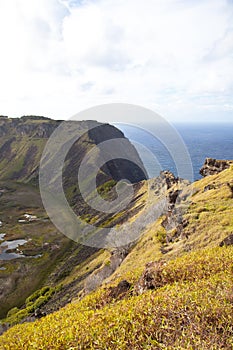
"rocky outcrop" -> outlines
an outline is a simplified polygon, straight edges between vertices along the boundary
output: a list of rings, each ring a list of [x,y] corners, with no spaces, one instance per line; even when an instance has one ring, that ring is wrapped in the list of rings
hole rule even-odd
[[[165,218],[163,220],[161,224],[166,231],[166,244],[173,242],[179,237],[181,237],[183,230],[188,224],[187,220],[183,218],[185,207],[188,202],[188,198],[191,194],[191,191],[188,186],[189,182],[185,180],[176,177],[169,171],[163,171],[157,179],[160,183],[166,197],[166,205],[164,213]],[[166,249],[163,245],[160,250],[164,254],[171,250],[170,248]]]
[[[166,263],[164,260],[160,260],[162,261],[146,263],[146,267],[145,270],[140,278],[136,284],[134,288],[134,292],[137,294],[142,294],[144,291],[149,290],[153,290],[163,286],[163,269]]]
[[[205,162],[201,169],[200,170],[200,174],[204,177],[211,175],[217,174],[224,170],[228,169],[233,162],[233,161],[223,160],[217,160],[213,158],[206,158]]]
[[[168,171],[161,171],[159,176],[153,179],[151,179],[151,190],[154,190],[155,195],[160,195],[162,191],[163,192],[170,189],[170,188],[179,183],[179,178],[175,177],[175,176],[172,172]]]
[[[108,296],[111,300],[113,299],[117,300],[121,299],[125,297],[127,293],[129,293],[130,290],[132,285],[127,280],[123,280],[119,282],[117,286],[111,287],[110,286],[109,296]]]
[[[98,269],[87,278],[85,282],[85,293],[88,293],[94,290],[101,285],[104,280],[113,274],[115,271],[121,264],[126,257],[128,255],[129,251],[127,247],[121,247],[111,252],[111,255],[110,260]]]

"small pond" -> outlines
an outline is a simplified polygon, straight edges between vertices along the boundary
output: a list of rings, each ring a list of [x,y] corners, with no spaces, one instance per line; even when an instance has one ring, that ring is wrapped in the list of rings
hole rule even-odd
[[[6,234],[2,233],[0,235],[0,241],[4,242],[0,243],[0,260],[10,260],[18,258],[25,258],[29,257],[38,258],[42,256],[43,255],[39,254],[34,256],[27,256],[23,255],[23,253],[19,251],[20,252],[9,252],[9,250],[13,250],[18,248],[19,246],[23,246],[26,242],[27,244],[27,240],[23,239],[19,239],[10,241],[2,241],[4,240],[5,235]],[[0,268],[2,271],[3,269],[4,268]]]
[[[4,242],[0,244],[0,260],[9,260],[17,258],[25,257],[22,253],[8,252],[8,250],[15,249],[27,243],[27,240],[21,239],[17,240],[9,241],[4,241]]]

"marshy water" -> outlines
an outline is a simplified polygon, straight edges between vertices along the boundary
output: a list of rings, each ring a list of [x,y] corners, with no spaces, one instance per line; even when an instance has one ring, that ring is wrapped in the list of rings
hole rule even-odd
[[[28,241],[24,239],[13,240],[11,241],[5,241],[4,239],[5,235],[6,234],[2,233],[0,235],[0,241],[4,241],[0,244],[0,260],[9,260],[22,257],[26,257],[20,251],[18,252],[8,252],[9,250],[13,250],[19,248],[17,247],[24,245]]]
[[[40,254],[33,256],[27,256],[22,253],[18,247],[22,246],[28,242],[28,241],[24,239],[20,239],[8,241],[5,241],[4,238],[6,234],[4,233],[0,233],[0,260],[10,260],[20,258],[32,257],[35,258],[41,257],[41,254]],[[16,250],[16,252],[11,252],[11,250]],[[5,269],[0,267],[0,270],[4,270]]]

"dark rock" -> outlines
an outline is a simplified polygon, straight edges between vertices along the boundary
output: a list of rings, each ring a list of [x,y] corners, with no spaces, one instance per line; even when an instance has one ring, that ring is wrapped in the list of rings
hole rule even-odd
[[[200,174],[204,177],[211,175],[217,174],[229,168],[233,161],[221,160],[217,160],[213,158],[206,158],[205,162],[201,169],[200,170]]]
[[[42,318],[42,317],[46,316],[46,313],[42,311],[38,308],[39,309],[36,309],[34,313],[34,317],[38,318]]]
[[[180,192],[182,191],[178,190],[173,190],[175,191],[170,191],[168,195],[168,200],[169,202],[171,210],[175,204]]]
[[[4,324],[0,324],[0,335],[1,335],[5,332],[10,328],[10,324],[6,323],[2,323]]]
[[[231,197],[233,197],[233,184],[231,183],[227,183],[227,185],[231,192]]]
[[[225,238],[219,245],[221,247],[226,246],[233,245],[233,234],[231,234]]]
[[[204,187],[204,192],[206,192],[210,190],[215,189],[215,188],[214,184],[210,184]]]
[[[156,262],[151,262],[146,265],[146,268],[139,280],[136,284],[134,290],[136,294],[140,294],[147,290],[152,289],[156,289],[162,286],[163,285],[162,278],[162,272],[166,262],[163,260]]]
[[[121,280],[118,285],[114,287],[111,287],[110,291],[109,296],[111,299],[120,299],[124,297],[130,289],[132,285],[126,280]]]

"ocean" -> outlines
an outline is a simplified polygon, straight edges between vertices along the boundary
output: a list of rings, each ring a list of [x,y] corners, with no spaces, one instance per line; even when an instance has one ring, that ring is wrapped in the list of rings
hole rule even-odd
[[[123,131],[124,135],[135,145],[147,171],[149,178],[158,176],[161,170],[170,170],[177,176],[188,178],[191,182],[201,178],[199,171],[207,157],[219,159],[233,159],[233,123],[229,124],[174,124],[173,126],[180,136],[183,141],[183,148],[181,145],[179,138],[175,137],[169,144],[168,149],[166,144],[159,141],[156,136],[156,130],[154,125],[144,125],[140,128],[132,125],[124,124],[117,124],[116,126]],[[187,177],[184,169],[190,169],[192,166],[193,176],[188,170]],[[179,166],[178,162],[182,163]],[[180,166],[181,171],[178,170]]]

